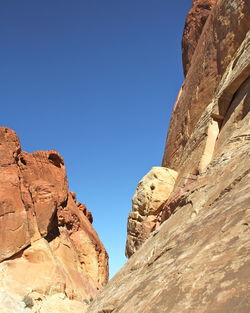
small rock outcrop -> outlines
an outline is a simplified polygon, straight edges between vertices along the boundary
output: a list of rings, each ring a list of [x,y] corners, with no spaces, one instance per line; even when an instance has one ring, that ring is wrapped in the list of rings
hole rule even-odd
[[[87,313],[105,312],[106,308],[112,307],[111,313],[125,313],[129,312],[144,313],[233,313],[237,312],[246,313],[250,311],[249,287],[250,267],[250,4],[249,0],[221,0],[214,3],[214,8],[210,10],[211,1],[195,1],[187,20],[183,41],[187,43],[184,53],[184,69],[187,74],[174,107],[171,119],[162,166],[178,172],[172,192],[166,197],[161,206],[160,225],[131,257],[123,268],[116,275],[88,309]],[[203,29],[198,27],[205,15]],[[193,20],[188,31],[188,25],[193,18],[198,20]],[[201,4],[208,4],[209,6],[197,6]]]
[[[62,299],[61,307],[65,303],[70,308],[81,307],[81,312],[85,308],[84,301],[94,298],[108,279],[108,256],[92,225],[92,215],[85,206],[76,200],[76,195],[68,190],[68,185],[65,166],[63,158],[55,150],[27,153],[22,151],[17,135],[10,128],[0,127],[0,262],[0,311],[6,313],[25,312],[27,304],[22,299],[29,299],[29,304],[35,312],[50,312],[48,308],[53,299]],[[53,312],[72,312],[65,307],[63,311],[54,309]]]
[[[138,186],[132,200],[132,209],[129,215],[128,220],[127,231],[126,256],[129,257],[140,247],[149,236],[160,224],[161,218],[162,206],[172,191],[178,174],[174,171],[164,167],[153,167],[142,179],[138,184]]]

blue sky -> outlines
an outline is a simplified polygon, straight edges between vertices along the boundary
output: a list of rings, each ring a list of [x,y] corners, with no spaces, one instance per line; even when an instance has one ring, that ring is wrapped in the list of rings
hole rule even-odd
[[[66,0],[45,0],[41,1],[27,0],[2,0],[0,11],[0,35],[1,39],[0,60],[0,99],[1,107],[0,124],[14,129],[20,138],[23,150],[28,151],[55,149],[61,153],[65,160],[70,188],[77,193],[78,200],[87,204],[94,217],[94,225],[110,256],[110,270],[111,276],[121,267],[126,260],[124,255],[127,217],[131,207],[131,199],[136,188],[137,183],[152,166],[160,166],[162,158],[170,115],[177,94],[183,80],[181,57],[181,38],[186,15],[191,5],[191,0],[174,1],[160,0]]]

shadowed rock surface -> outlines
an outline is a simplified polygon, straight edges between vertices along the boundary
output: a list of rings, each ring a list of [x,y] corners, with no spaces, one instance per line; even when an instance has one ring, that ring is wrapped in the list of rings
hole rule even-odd
[[[115,276],[88,309],[87,313],[135,313],[226,313],[248,313],[250,309],[250,287],[249,283],[250,271],[250,30],[250,2],[246,0],[218,0],[206,21],[194,52],[187,75],[173,110],[163,161],[163,166],[173,169],[178,173],[173,190],[170,195],[166,194],[165,202],[161,206],[161,225],[153,231],[139,249],[130,258],[124,267]],[[197,41],[196,37],[191,39],[191,43]],[[199,1],[195,1],[192,11]],[[198,17],[204,14],[200,11]]]
[[[54,150],[28,153],[22,151],[17,135],[10,128],[0,127],[0,134],[0,261],[0,311],[5,313],[24,312],[28,310],[23,300],[26,295],[33,301],[32,312],[51,312],[53,306],[53,312],[82,312],[85,307],[83,300],[89,301],[89,299],[96,296],[98,292],[108,280],[108,257],[104,248],[91,224],[92,216],[86,206],[77,201],[75,194],[69,191],[64,162],[62,157]],[[63,311],[55,307],[55,301],[59,307],[65,307]]]

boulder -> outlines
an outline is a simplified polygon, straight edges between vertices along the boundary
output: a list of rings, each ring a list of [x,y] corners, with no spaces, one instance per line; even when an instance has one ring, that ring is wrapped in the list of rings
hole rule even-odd
[[[132,208],[128,218],[127,231],[126,256],[129,257],[138,249],[149,236],[160,224],[159,222],[162,209],[162,206],[172,191],[178,174],[174,171],[170,169],[162,167],[153,167],[142,179],[138,184],[137,188],[132,200]]]

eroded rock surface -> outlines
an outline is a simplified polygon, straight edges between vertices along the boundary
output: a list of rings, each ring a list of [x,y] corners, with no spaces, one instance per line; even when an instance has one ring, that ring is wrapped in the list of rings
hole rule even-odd
[[[197,124],[205,110],[213,100],[214,97],[222,78],[232,60],[236,60],[236,53],[244,40],[249,29],[250,13],[250,4],[248,0],[231,0],[227,1],[219,1],[212,11],[204,26],[197,45],[193,54],[191,65],[176,102],[172,113],[162,165],[178,171],[180,180],[183,177],[187,177],[189,173],[195,173],[197,165],[200,161],[200,155],[195,156],[195,154],[184,155],[187,151],[186,145],[190,142],[190,137],[197,128]]]
[[[159,226],[161,218],[162,206],[172,191],[178,174],[174,171],[170,169],[162,167],[153,167],[142,179],[138,184],[138,186],[132,200],[132,209],[129,215],[128,220],[127,231],[126,256],[129,257],[137,250],[154,230]]]
[[[47,303],[52,296],[64,294],[64,302],[71,301],[82,301],[78,305],[84,309],[83,300],[89,301],[90,298],[94,298],[108,279],[108,257],[104,248],[91,224],[92,220],[91,212],[82,204],[76,200],[75,194],[69,191],[64,162],[62,157],[55,151],[39,151],[31,153],[23,152],[15,132],[5,127],[0,127],[0,134],[0,267],[0,299],[2,296],[1,311],[8,313],[13,313],[13,306],[24,308],[22,299],[27,295],[34,299],[34,304],[40,300],[40,308],[36,312],[43,312],[43,299]],[[38,300],[32,295],[39,295]]]
[[[187,16],[183,34],[182,45],[182,51],[183,63],[184,75],[186,75],[190,67],[193,55],[201,34],[204,26],[209,15],[211,10],[214,7],[217,0],[194,0],[192,7]]]
[[[250,305],[249,294],[250,256],[250,198],[249,149],[240,138],[244,134],[249,131],[249,126],[242,131],[238,131],[226,141],[227,150],[215,159],[206,173],[200,176],[195,185],[183,198],[182,205],[177,207],[175,212],[141,247],[129,260],[123,268],[111,281],[89,309],[87,313],[105,312],[101,311],[110,305],[114,306],[112,313],[124,313],[128,312],[147,313],[157,312],[176,313],[182,312],[187,313],[232,313],[237,312],[248,313]],[[233,143],[235,150],[231,150]]]
[[[140,313],[225,313],[248,313],[250,309],[249,287],[250,267],[250,29],[250,2],[246,0],[220,0],[216,4],[205,24],[195,49],[190,67],[174,108],[169,129],[166,149],[163,160],[163,165],[172,168],[178,172],[174,188],[161,207],[161,224],[132,256],[121,270],[111,281],[89,308],[88,313],[104,312],[121,313],[133,312]]]

